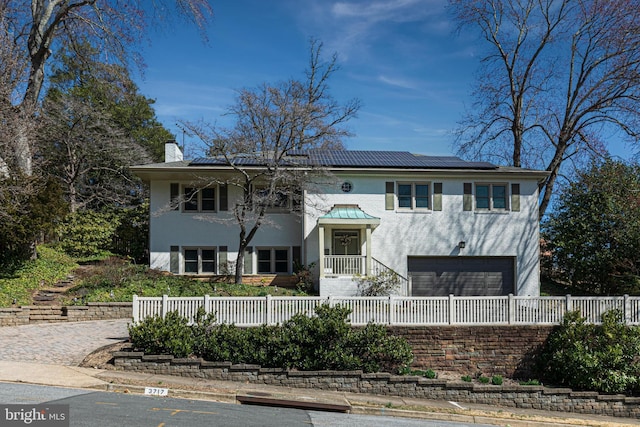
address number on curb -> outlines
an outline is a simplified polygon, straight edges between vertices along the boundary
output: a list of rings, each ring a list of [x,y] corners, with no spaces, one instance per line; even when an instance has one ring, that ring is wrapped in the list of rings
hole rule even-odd
[[[167,396],[168,394],[168,389],[166,388],[146,387],[145,388],[144,394],[146,395],[159,396]]]

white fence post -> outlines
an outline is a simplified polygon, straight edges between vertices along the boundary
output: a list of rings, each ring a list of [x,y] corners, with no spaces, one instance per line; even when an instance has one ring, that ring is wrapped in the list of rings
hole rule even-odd
[[[630,301],[629,296],[630,295],[626,294],[624,296],[624,321],[626,325],[630,325],[632,323],[631,312],[631,305]]]
[[[328,297],[328,303],[330,307],[333,307],[335,304],[333,295],[330,294]]]
[[[572,306],[571,295],[567,293],[565,301],[566,305],[566,313],[567,313],[573,310]]]
[[[389,295],[388,302],[389,310],[388,319],[389,325],[394,325],[395,323],[395,310],[396,312],[395,306],[394,297],[393,295]]]
[[[515,322],[515,304],[514,295],[510,293],[508,295],[508,324],[511,324]]]
[[[272,296],[270,294],[266,296],[266,315],[265,322],[267,325],[271,325],[274,323],[273,320],[273,310],[272,306],[273,302],[272,300]]]
[[[133,296],[132,307],[132,313],[133,323],[135,324],[139,322],[140,318],[139,303],[138,297],[135,293]]]
[[[454,300],[454,296],[453,294],[449,294],[449,301],[448,299],[449,307],[449,325],[453,325],[455,322],[455,311]]]
[[[204,310],[206,315],[208,315],[210,312],[210,297],[209,295],[205,295],[204,298]]]
[[[161,310],[161,314],[163,319],[167,317],[166,316],[168,309],[168,297],[166,294],[162,296]]]

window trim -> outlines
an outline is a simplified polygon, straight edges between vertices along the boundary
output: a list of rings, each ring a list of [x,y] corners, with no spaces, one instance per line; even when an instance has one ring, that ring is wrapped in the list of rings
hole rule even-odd
[[[218,262],[217,263],[218,249],[214,246],[183,246],[181,250],[182,259],[181,266],[183,274],[196,276],[197,275],[213,275],[217,274]],[[186,251],[190,251],[192,250],[197,251],[197,272],[188,272],[186,267],[187,263]],[[213,271],[203,271],[202,267],[203,265],[203,261],[208,262],[213,261]],[[213,251],[213,260],[203,260],[203,251]]]
[[[509,183],[505,182],[476,182],[474,185],[474,190],[473,194],[474,198],[474,210],[481,212],[510,212],[510,192]],[[487,187],[488,189],[488,207],[478,207],[478,186]],[[504,208],[500,207],[496,208],[494,202],[495,197],[494,192],[494,187],[500,187],[504,188]]]
[[[183,199],[181,203],[181,212],[186,213],[216,213],[220,210],[218,208],[219,198],[219,190],[218,185],[209,186],[200,188],[196,186],[188,185],[180,185],[180,194]],[[213,209],[203,209],[203,198],[202,191],[205,190],[209,190],[213,191]],[[195,199],[196,209],[186,209],[187,205],[192,198],[187,196],[187,189],[195,190]],[[208,201],[210,198],[207,198]]]
[[[397,209],[403,211],[431,211],[433,206],[433,194],[432,183],[428,181],[397,181],[395,184],[395,192],[397,200]],[[405,186],[410,184],[411,188],[411,192],[410,199],[411,205],[410,207],[400,206],[400,190],[401,186]],[[417,196],[416,186],[426,186],[428,193],[426,197],[428,205],[427,207],[418,207],[416,201],[416,200],[426,198],[423,196]]]
[[[286,204],[280,205],[276,205],[270,204],[265,206],[265,213],[289,213],[294,211],[294,195],[286,190],[282,192],[286,198]],[[257,194],[262,190],[268,189],[268,184],[253,184],[252,187],[252,193]],[[277,193],[280,191],[277,188],[275,191]],[[256,206],[260,206],[260,203],[256,203]]]
[[[292,252],[290,247],[273,246],[275,247],[256,247],[255,250],[256,256],[256,260],[257,274],[291,274],[291,270],[292,260],[291,262]],[[286,261],[286,271],[277,271],[276,267],[278,262],[276,258],[276,251],[286,251],[287,258]],[[261,271],[260,264],[264,261],[260,259],[260,251],[269,251],[269,260],[270,266],[268,272],[264,271]]]

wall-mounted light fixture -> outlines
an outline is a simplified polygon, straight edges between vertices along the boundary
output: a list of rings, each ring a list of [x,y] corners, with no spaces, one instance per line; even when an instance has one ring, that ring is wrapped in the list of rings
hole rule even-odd
[[[460,241],[458,244],[458,248],[460,249],[464,249],[466,245],[466,242],[464,241]]]

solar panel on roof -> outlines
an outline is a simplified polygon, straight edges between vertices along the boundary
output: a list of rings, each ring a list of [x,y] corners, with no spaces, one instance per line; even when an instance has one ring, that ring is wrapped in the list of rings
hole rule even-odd
[[[285,160],[289,165],[302,165],[332,167],[377,168],[408,168],[431,169],[495,169],[496,165],[486,162],[469,162],[453,156],[436,156],[416,155],[409,152],[399,151],[375,151],[353,150],[293,150]],[[259,166],[265,163],[258,157],[243,156],[234,158],[234,164],[246,166]],[[226,165],[227,161],[222,158],[201,158],[193,160],[189,165]]]

